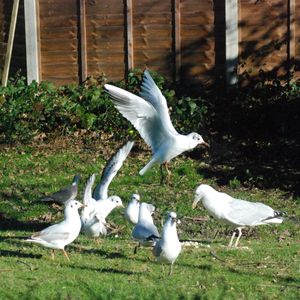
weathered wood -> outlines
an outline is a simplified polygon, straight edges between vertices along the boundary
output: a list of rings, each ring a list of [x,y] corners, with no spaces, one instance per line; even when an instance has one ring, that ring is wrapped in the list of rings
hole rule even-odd
[[[126,28],[127,48],[127,71],[134,68],[134,60],[133,49],[134,45],[133,28],[133,18],[132,14],[133,14],[132,0],[126,0]]]
[[[79,54],[80,60],[80,79],[82,83],[86,79],[88,74],[87,63],[87,47],[86,28],[86,11],[85,0],[80,0],[80,56]]]
[[[26,46],[26,52],[27,74],[27,83],[30,84],[34,80],[39,82],[40,76],[40,70],[39,57],[40,53],[39,48],[38,22],[37,20],[38,16],[37,13],[36,0],[26,0],[24,3],[25,28]]]
[[[174,0],[174,35],[175,35],[174,39],[175,63],[175,81],[179,81],[180,77],[181,61],[181,17],[180,4],[180,0]]]
[[[287,22],[288,28],[288,34],[287,38],[288,38],[287,48],[288,60],[288,73],[289,77],[292,76],[295,67],[296,49],[295,44],[296,46],[296,36],[295,38],[296,33],[295,14],[295,8],[296,8],[295,4],[295,0],[288,0],[288,20],[287,18],[288,24]]]
[[[238,46],[239,41],[238,32],[238,0],[225,0],[225,15],[226,31],[225,35],[226,43],[226,83],[228,88],[233,85],[237,84],[237,78],[238,56],[239,49]]]
[[[6,53],[5,60],[2,77],[2,85],[5,86],[7,85],[8,78],[10,65],[13,47],[14,38],[16,26],[18,12],[19,4],[19,0],[14,0],[12,12],[9,32],[9,36],[8,40]]]

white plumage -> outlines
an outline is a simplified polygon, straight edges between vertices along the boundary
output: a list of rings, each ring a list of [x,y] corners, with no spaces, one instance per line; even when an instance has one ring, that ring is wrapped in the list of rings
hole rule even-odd
[[[152,214],[147,203],[141,203],[140,205],[138,222],[135,226],[132,232],[132,235],[133,239],[139,243],[134,252],[136,253],[137,249],[137,247],[141,245],[146,246],[151,246],[155,245],[156,242],[160,236],[156,226],[154,224],[153,219],[151,214]]]
[[[155,245],[153,249],[153,253],[159,262],[171,264],[169,275],[171,275],[173,271],[173,265],[175,261],[180,253],[182,247],[178,237],[176,225],[177,221],[177,216],[175,212],[170,212],[164,225],[162,231],[161,238]]]
[[[54,260],[54,249],[58,249],[62,250],[67,259],[70,260],[64,248],[67,245],[73,242],[78,236],[80,232],[81,226],[81,222],[78,210],[80,208],[84,205],[75,200],[70,200],[65,203],[64,220],[57,224],[51,226],[39,232],[33,234],[30,239],[25,240],[28,242],[32,242],[48,248],[52,248],[52,257]]]
[[[84,198],[83,201],[86,206],[82,211],[81,217],[82,223],[82,231],[88,235],[93,237],[97,237],[100,235],[107,235],[106,222],[106,218],[114,208],[119,207],[123,207],[122,200],[117,196],[111,196],[104,200],[96,201],[92,196],[92,187],[95,180],[95,174],[90,176],[87,182],[84,194]]]
[[[123,116],[128,119],[139,132],[147,144],[151,147],[153,155],[151,159],[143,169],[139,172],[141,176],[150,169],[155,164],[159,164],[168,163],[171,159],[188,150],[190,150],[200,144],[208,145],[198,133],[192,133],[185,135],[179,134],[175,129],[170,119],[166,100],[152,78],[147,69],[144,73],[143,80],[141,87],[140,97],[122,89],[108,84],[105,85],[105,88],[111,96],[114,104]]]
[[[193,205],[193,209],[201,199],[203,205],[212,216],[218,220],[235,227],[240,231],[234,246],[237,247],[240,238],[242,234],[242,228],[247,227],[251,227],[260,225],[282,223],[284,213],[276,211],[269,206],[259,202],[251,202],[244,200],[236,199],[224,193],[218,192],[209,185],[201,184],[196,190]],[[228,246],[232,246],[235,234],[234,232]]]

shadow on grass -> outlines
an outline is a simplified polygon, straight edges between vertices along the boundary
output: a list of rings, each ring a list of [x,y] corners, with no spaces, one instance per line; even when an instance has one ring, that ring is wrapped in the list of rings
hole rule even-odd
[[[33,232],[40,231],[53,224],[50,224],[52,223],[37,221],[30,221],[26,222],[20,221],[14,218],[10,218],[5,215],[1,213],[0,212],[1,230],[26,231]]]
[[[70,268],[84,270],[95,271],[103,273],[117,274],[128,275],[136,275],[144,273],[145,272],[138,272],[127,270],[122,270],[110,268],[105,268],[89,266],[78,266],[70,265]]]
[[[276,285],[285,285],[290,287],[294,287],[298,289],[300,289],[300,279],[289,276],[284,277],[282,276],[277,276],[265,274],[260,274],[256,272],[242,271],[232,267],[229,267],[228,270],[232,273],[240,275],[255,276],[259,276],[267,279],[271,281],[272,281],[275,279],[276,279],[276,283],[273,284]]]
[[[32,258],[39,259],[43,256],[40,254],[24,253],[20,251],[4,250],[0,250],[0,257],[10,257],[27,258]]]
[[[69,244],[68,249],[73,250],[77,252],[79,252],[83,254],[88,254],[97,255],[110,259],[120,259],[125,258],[127,257],[123,254],[119,252],[108,252],[101,249],[86,249],[82,247],[79,245],[70,245]]]

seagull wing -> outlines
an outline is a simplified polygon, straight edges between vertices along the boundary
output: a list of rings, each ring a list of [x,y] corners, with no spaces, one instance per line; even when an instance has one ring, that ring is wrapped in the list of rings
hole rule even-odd
[[[132,237],[135,239],[140,240],[146,240],[152,237],[154,237],[159,238],[160,236],[156,226],[153,224],[144,224],[138,223],[135,227],[132,233]]]
[[[108,188],[112,180],[122,166],[124,162],[132,148],[134,144],[134,142],[133,141],[129,141],[119,149],[108,162],[103,171],[100,182],[98,183],[93,192],[93,198],[96,200],[100,200],[107,199],[108,197]]]
[[[153,105],[153,106],[160,116],[161,121],[163,125],[167,130],[173,134],[178,134],[178,133],[175,129],[171,121],[168,110],[167,102],[165,98],[156,84],[152,78],[148,70],[145,70],[142,81],[141,88],[140,96],[147,101]]]
[[[92,174],[89,178],[86,184],[85,190],[84,192],[83,203],[88,206],[91,205],[93,205],[94,201],[94,199],[92,197],[92,187],[94,183],[95,179],[95,174]]]
[[[155,152],[163,142],[173,137],[174,131],[170,130],[169,126],[165,126],[164,118],[160,114],[160,112],[156,110],[155,106],[151,103],[147,101],[142,98],[120,88],[107,84],[105,86],[106,90],[110,95],[115,106],[124,117],[129,120],[138,131],[147,144],[151,147],[152,151]]]
[[[64,226],[62,226],[62,223],[58,223],[60,224],[55,224],[51,226],[50,226],[43,230],[39,232],[33,234],[31,237],[32,240],[42,240],[48,243],[51,243],[56,242],[60,240],[63,241],[68,240],[70,233],[69,231],[65,230]]]
[[[233,223],[241,226],[246,225],[250,226],[255,225],[264,224],[264,221],[271,218],[276,218],[276,212],[270,207],[262,203],[256,202],[251,202],[244,200],[237,199],[233,199],[229,204],[229,210],[225,215],[228,220]]]

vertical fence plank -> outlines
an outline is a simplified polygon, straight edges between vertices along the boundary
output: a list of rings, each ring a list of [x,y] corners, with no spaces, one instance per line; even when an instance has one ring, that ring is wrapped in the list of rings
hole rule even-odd
[[[226,45],[226,84],[228,88],[233,85],[237,84],[237,78],[238,56],[239,46],[238,41],[239,43],[238,36],[238,0],[225,0],[225,17],[226,31],[225,35]]]
[[[126,0],[126,26],[127,46],[127,71],[133,68],[134,68],[134,64],[133,47],[133,18],[132,14],[133,14],[132,0]]]
[[[2,77],[2,85],[6,87],[7,83],[9,73],[9,69],[11,60],[13,45],[14,38],[16,25],[18,12],[19,4],[19,0],[14,0],[11,17],[10,27],[6,53],[5,58],[5,62]]]
[[[292,77],[295,65],[296,45],[295,41],[296,37],[295,18],[295,0],[288,0],[288,16],[287,20],[288,24],[287,23],[288,29],[288,39],[287,43],[288,67],[288,77]]]
[[[80,29],[80,51],[79,55],[80,59],[79,65],[80,69],[80,81],[82,82],[86,79],[88,74],[87,65],[87,48],[86,27],[86,7],[85,0],[80,0],[80,25],[79,23]]]
[[[176,81],[180,80],[181,59],[181,21],[180,6],[181,0],[174,0],[174,25],[173,23],[174,29],[174,52],[175,58],[175,79]]]
[[[37,0],[25,0],[24,3],[25,32],[26,46],[27,83],[30,84],[34,80],[39,82],[40,78],[39,52],[39,38],[38,27]]]

